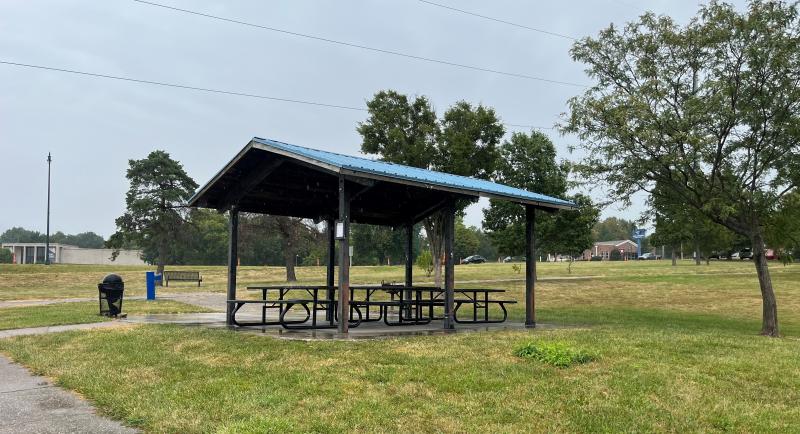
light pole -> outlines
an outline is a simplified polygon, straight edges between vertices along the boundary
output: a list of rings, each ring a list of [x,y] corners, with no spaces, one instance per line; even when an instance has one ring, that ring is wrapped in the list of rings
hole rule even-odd
[[[47,161],[48,165],[47,192],[47,209],[46,238],[45,261],[45,265],[50,265],[50,252],[49,248],[50,240],[50,197],[51,193],[50,186],[51,171],[50,170],[52,158],[50,153],[48,153]]]

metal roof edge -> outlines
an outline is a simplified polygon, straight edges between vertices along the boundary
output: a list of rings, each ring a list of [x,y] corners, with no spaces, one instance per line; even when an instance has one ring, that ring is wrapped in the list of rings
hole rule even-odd
[[[283,156],[288,157],[329,170],[333,172],[340,173],[343,167],[341,166],[309,157],[293,152],[282,149],[270,144],[255,140],[250,143],[254,149],[259,149],[275,153]],[[269,141],[269,139],[262,139],[257,137],[253,139]]]
[[[240,160],[253,145],[254,141],[251,139],[233,158],[208,181],[199,189],[190,198],[187,202],[187,206],[192,207],[198,206],[195,203],[199,197],[203,195],[212,185],[222,177],[222,175],[228,171],[230,167]]]
[[[482,189],[470,188],[464,188],[446,183],[433,181],[423,182],[412,177],[370,170],[366,168],[349,165],[338,165],[325,162],[287,150],[281,149],[268,142],[273,142],[284,145],[347,158],[354,158],[372,161],[363,157],[304,147],[275,140],[255,137],[256,145],[262,145],[271,151],[335,171],[347,170],[354,175],[360,175],[375,179],[392,180],[403,180],[416,186],[425,187],[437,186],[449,191],[472,196],[494,198],[547,208],[561,209],[568,210],[578,208],[574,202],[557,198],[553,198],[558,202],[530,198],[510,193],[491,193]],[[514,187],[460,175],[438,172],[450,176],[472,181],[484,181],[511,188],[517,188]],[[437,172],[427,169],[377,160],[379,163],[415,169],[426,170],[430,172]]]
[[[410,176],[405,176],[395,173],[388,173],[345,164],[338,164],[318,158],[314,158],[291,150],[283,149],[273,143],[349,158],[364,158],[360,157],[303,147],[274,140],[254,136],[238,153],[188,200],[187,205],[196,208],[198,199],[251,149],[257,149],[273,153],[309,164],[334,173],[342,173],[346,172],[350,174],[378,180],[400,180],[411,185],[426,188],[434,188],[468,196],[494,198],[544,208],[568,210],[578,208],[574,202],[557,198],[552,201],[530,198],[511,193],[490,192],[480,188],[468,188],[444,182],[437,182],[433,180],[423,181]],[[434,172],[427,169],[380,161],[380,163]],[[478,179],[463,176],[439,172],[447,175],[474,181]],[[493,183],[505,187],[516,188],[502,184]],[[493,181],[479,180],[489,182]]]

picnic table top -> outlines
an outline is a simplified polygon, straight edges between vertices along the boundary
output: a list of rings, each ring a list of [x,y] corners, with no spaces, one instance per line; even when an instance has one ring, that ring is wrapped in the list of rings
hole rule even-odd
[[[391,292],[405,290],[416,291],[432,291],[443,292],[444,288],[432,287],[427,287],[411,286],[411,287],[395,285],[359,285],[350,287],[351,290],[381,290]],[[248,286],[247,290],[257,291],[258,290],[282,289],[289,290],[304,290],[329,289],[338,290],[338,286],[329,287],[324,285],[267,285],[265,286]],[[507,292],[503,289],[480,288],[455,288],[454,292],[485,292],[490,293]]]

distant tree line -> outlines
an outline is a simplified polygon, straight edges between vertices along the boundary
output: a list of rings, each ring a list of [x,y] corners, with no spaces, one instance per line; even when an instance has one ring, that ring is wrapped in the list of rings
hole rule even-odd
[[[86,232],[75,234],[66,234],[61,231],[50,234],[50,242],[55,243],[71,245],[84,248],[104,248],[105,242],[103,237],[93,232]],[[20,227],[13,227],[0,234],[0,243],[44,243],[46,240],[46,234]]]

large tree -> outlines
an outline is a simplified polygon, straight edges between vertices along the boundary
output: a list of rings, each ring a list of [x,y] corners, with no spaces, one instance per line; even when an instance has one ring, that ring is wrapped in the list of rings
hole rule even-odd
[[[430,102],[422,95],[411,100],[405,95],[389,90],[379,92],[367,104],[369,118],[358,126],[357,130],[362,136],[362,152],[376,155],[386,161],[461,175],[488,179],[493,173],[497,158],[497,146],[506,131],[493,109],[481,105],[475,106],[463,101],[457,103],[446,111],[439,121]],[[442,281],[442,271],[444,213],[437,212],[423,221],[433,258],[435,282],[440,286]],[[460,202],[457,207],[462,210],[467,204]]]
[[[600,32],[597,37],[581,39],[570,50],[574,59],[587,65],[587,72],[597,83],[570,101],[564,132],[578,134],[586,154],[585,173],[593,183],[608,182],[610,198],[628,202],[634,192],[647,191],[696,210],[714,222],[750,239],[762,298],[762,335],[779,336],[776,299],[765,255],[765,225],[771,224],[773,215],[781,212],[786,195],[795,191],[800,180],[800,54],[800,21],[795,3],[754,0],[742,14],[726,3],[713,2],[700,9],[699,15],[681,27],[669,17],[648,13],[621,29],[613,26]]]
[[[168,153],[161,150],[150,152],[146,159],[130,160],[126,176],[130,183],[130,187],[126,195],[126,212],[116,219],[117,231],[110,238],[108,244],[117,249],[129,245],[135,246],[153,254],[154,261],[157,265],[157,272],[162,274],[167,260],[175,247],[185,223],[187,212],[185,205],[198,186],[187,174],[180,163],[172,159]]]
[[[555,147],[550,139],[543,133],[533,131],[529,134],[515,133],[500,148],[497,172],[495,179],[500,183],[556,197],[566,197],[570,170],[568,162],[558,161]],[[535,219],[535,233],[538,251],[556,253],[577,256],[590,247],[593,241],[591,230],[597,220],[599,212],[587,197],[576,197],[579,201],[580,210],[553,214],[542,212],[537,213]],[[501,254],[510,255],[521,255],[525,248],[525,236],[526,212],[524,207],[511,202],[491,199],[489,208],[485,209],[483,226]]]

